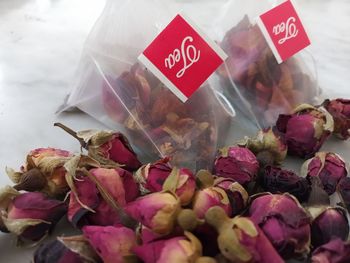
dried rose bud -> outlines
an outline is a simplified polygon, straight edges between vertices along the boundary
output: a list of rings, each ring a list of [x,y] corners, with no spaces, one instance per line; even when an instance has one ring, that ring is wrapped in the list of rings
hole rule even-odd
[[[326,109],[332,116],[334,120],[334,129],[333,134],[334,134],[341,139],[345,140],[349,138],[350,136],[350,100],[348,99],[337,99],[333,100],[325,100],[322,105],[323,105]]]
[[[16,235],[21,238],[30,240],[37,241],[49,234],[55,225],[63,216],[67,211],[65,203],[53,199],[49,199],[45,194],[38,192],[20,193],[11,187],[8,186],[0,190],[0,208],[1,216],[0,223],[2,231],[14,233]]]
[[[350,177],[345,177],[341,179],[337,186],[337,191],[341,200],[343,207],[345,207],[348,211],[350,214]]]
[[[221,149],[219,155],[216,159],[214,165],[214,174],[222,177],[231,178],[243,185],[247,184],[255,179],[257,175],[259,167],[259,164],[255,156],[249,149],[243,147],[234,146]]]
[[[123,216],[118,209],[124,206],[127,202],[132,201],[139,195],[138,188],[132,177],[131,173],[120,168],[111,169],[101,168],[90,169],[88,178],[79,172],[76,177],[77,179],[74,183],[74,190],[72,189],[70,196],[70,200],[68,212],[68,219],[73,225],[79,227],[86,224],[100,225],[104,226],[117,224],[121,222]],[[129,194],[125,194],[127,190]]]
[[[180,209],[180,201],[178,197],[170,192],[156,192],[137,199],[134,201],[127,204],[124,208],[127,214],[128,214],[133,218],[152,230],[154,232],[163,235],[169,234],[174,228],[175,223],[177,214]]]
[[[287,153],[287,146],[285,142],[283,137],[282,137],[275,131],[271,128],[267,128],[259,131],[255,138],[246,137],[243,141],[238,144],[241,146],[246,147],[254,153],[261,164],[281,164],[286,157]]]
[[[169,163],[169,158],[164,158],[152,164],[148,164],[143,166],[137,170],[136,174],[136,179],[140,184],[142,193],[157,192],[165,190],[173,191],[180,199],[182,205],[186,205],[190,203],[194,194],[196,186],[195,178],[193,174],[189,169],[183,168],[179,169],[175,167],[172,169]]]
[[[35,251],[34,256],[34,263],[93,263],[102,262],[98,256],[89,244],[87,240],[82,236],[72,236],[70,237],[60,237],[54,240],[47,243],[43,244]]]
[[[223,209],[219,207],[213,207],[205,214],[205,221],[216,229],[219,234],[217,240],[220,251],[225,258],[229,260],[229,262],[235,262],[239,263],[248,262],[275,263],[280,263],[284,262],[263,232],[251,219],[243,217],[235,217],[232,219],[228,217]]]
[[[60,123],[56,123],[53,125],[60,127],[79,141],[82,147],[88,150],[89,156],[96,160],[104,165],[123,166],[123,168],[130,171],[134,171],[138,169],[141,165],[141,163],[138,159],[136,154],[132,148],[128,140],[122,133],[110,131],[104,131],[88,130],[77,132],[74,131],[64,125]]]
[[[266,166],[260,178],[262,187],[265,191],[273,193],[283,193],[287,192],[293,195],[301,202],[306,202],[309,196],[311,188],[307,180],[306,179],[295,174],[293,171],[281,169],[281,168],[273,166]]]
[[[130,259],[134,257],[132,253],[132,249],[136,246],[136,236],[134,231],[130,229],[125,227],[101,226],[84,226],[83,229],[83,233],[91,245],[101,258],[104,263],[122,263],[127,262],[128,257]]]
[[[267,193],[265,194],[257,195],[253,200],[250,207],[249,212],[250,217],[254,223],[258,225],[264,232],[267,237],[282,257],[286,259],[296,254],[308,254],[311,239],[310,230],[310,224],[311,220],[308,214],[299,203],[297,199],[288,193],[282,194],[271,194]]]
[[[39,148],[31,151],[26,158],[26,164],[21,167],[21,172],[15,172],[12,168],[7,168],[6,171],[11,180],[17,185],[13,186],[18,190],[33,191],[40,191],[54,197],[64,195],[70,190],[65,178],[66,172],[64,165],[72,156],[71,152],[53,148]]]
[[[236,215],[243,211],[243,210],[247,205],[248,200],[249,196],[247,192],[239,183],[234,181],[233,179],[220,177],[216,177],[214,181],[214,186],[223,189],[226,193],[230,201],[230,202],[232,209],[232,215]]]
[[[135,253],[144,263],[153,263],[155,262],[160,263],[195,262],[197,258],[201,257],[202,253],[202,247],[200,242],[194,235],[189,232],[185,232],[184,236],[175,237],[170,239],[161,240],[141,245],[133,249]]]
[[[307,209],[312,214],[313,220],[311,226],[311,242],[314,248],[316,248],[327,243],[335,238],[339,238],[343,240],[347,240],[349,233],[349,223],[347,217],[346,212],[343,208],[339,207],[311,207]]]
[[[342,240],[340,239],[334,239],[329,242],[316,249],[312,254],[312,258],[311,259],[312,263],[343,263],[350,262],[350,243]]]
[[[232,209],[230,201],[226,192],[222,188],[218,187],[215,187],[211,186],[213,187],[208,187],[203,189],[197,190],[192,201],[192,208],[198,218],[203,219],[207,210],[213,206],[217,206],[222,207],[229,217],[230,216],[232,215]]]
[[[333,130],[333,117],[323,108],[316,108],[307,104],[302,104],[295,108],[291,115],[280,114],[276,124],[277,130],[284,135],[288,148],[288,153],[294,155],[304,158],[308,158],[310,157],[319,150],[325,141],[330,135]]]
[[[348,173],[346,165],[343,159],[338,155],[334,153],[328,152],[317,152],[314,157],[308,160],[303,164],[302,169],[302,176],[307,176],[308,178],[317,176],[319,177],[323,185],[325,191],[330,195],[334,193],[336,189],[337,185],[342,178],[346,177]]]
[[[169,158],[166,158],[159,160],[154,163],[150,163],[142,166],[136,171],[135,175],[137,180],[140,184],[143,193],[156,192],[161,191],[163,187],[164,182],[166,179],[170,174],[172,170],[172,169],[169,163]]]

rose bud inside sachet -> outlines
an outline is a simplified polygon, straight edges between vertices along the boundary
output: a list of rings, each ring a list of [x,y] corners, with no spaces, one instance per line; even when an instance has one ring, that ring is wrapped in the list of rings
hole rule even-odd
[[[283,193],[287,192],[293,195],[297,198],[300,203],[305,202],[308,200],[311,188],[308,182],[305,178],[299,176],[292,171],[273,166],[266,166],[263,171],[260,178],[260,182],[263,189],[268,192],[275,193]]]
[[[267,193],[256,195],[253,199],[249,211],[249,215],[253,222],[259,226],[276,249],[283,258],[286,259],[296,255],[306,255],[310,250],[310,240],[311,242],[310,225],[311,219],[309,215],[300,204],[296,198],[288,193],[282,194],[274,194]]]
[[[220,251],[225,258],[230,262],[245,263],[243,262],[280,263],[284,262],[263,232],[253,221],[248,218],[236,216],[232,219],[228,217],[223,209],[219,207],[212,207],[207,212],[205,216],[205,221],[216,229],[218,233],[218,237],[217,240]]]
[[[301,104],[293,110],[293,113],[288,115],[284,114],[280,114],[276,124],[277,129],[285,138],[288,148],[288,154],[295,155],[304,158],[309,158],[315,154],[320,149],[327,138],[329,137],[333,130],[333,125],[334,125],[332,116],[323,108],[316,108],[307,104]]]
[[[333,134],[334,134],[339,138],[345,140],[349,138],[350,136],[350,100],[348,99],[336,99],[332,100],[325,100],[322,105],[332,116],[334,120],[334,129]]]
[[[136,236],[134,231],[128,228],[120,226],[121,227],[105,226],[83,226],[83,234],[93,248],[98,254],[100,256],[104,263],[119,263],[130,262],[126,260],[134,257],[132,250],[136,245]]]
[[[314,263],[343,263],[350,262],[350,244],[348,241],[344,241],[338,238],[339,239],[334,239],[318,248],[312,253],[311,262]]]
[[[334,153],[328,152],[317,152],[314,157],[308,160],[303,164],[302,169],[302,176],[310,178],[315,176],[319,177],[323,185],[324,190],[330,195],[334,193],[336,190],[337,185],[342,178],[346,177],[348,173],[345,161],[338,155]]]
[[[347,240],[349,235],[349,224],[346,212],[343,208],[339,207],[309,207],[308,210],[312,216],[313,220],[311,226],[311,242],[313,247],[316,248],[327,243],[333,239],[338,238],[343,240]]]
[[[259,166],[258,161],[253,153],[248,149],[243,147],[235,146],[230,147],[226,147],[220,150],[214,164],[213,173],[218,176],[222,177],[231,178],[233,179],[242,185],[245,185],[252,181],[256,178],[258,172]]]
[[[172,232],[174,228],[176,220],[177,215],[181,207],[179,198],[174,194],[170,192],[165,191],[163,192],[157,192],[146,195],[135,200],[127,204],[124,208],[126,213],[134,219],[154,232],[161,235],[166,235]]]
[[[70,190],[65,178],[66,174],[66,170],[64,167],[65,163],[72,157],[71,153],[67,151],[53,148],[39,148],[34,150],[33,150],[27,155],[25,164],[21,168],[21,172],[15,172],[12,168],[7,168],[6,171],[11,180],[17,185],[13,186],[18,190],[33,191],[40,191],[54,197],[58,197],[63,196]]]
[[[189,232],[185,232],[183,236],[180,236],[168,239],[162,239],[152,242],[135,247],[134,250],[135,254],[145,263],[176,263],[185,262],[194,263],[198,258],[202,256],[202,247],[200,242],[194,235]]]
[[[72,236],[70,237],[60,237],[52,241],[43,244],[38,247],[34,253],[34,263],[98,263],[102,262],[96,253],[89,244],[87,240],[82,236]]]
[[[0,190],[0,210],[1,214],[0,223],[0,230],[4,232],[10,232],[18,236],[19,238],[34,241],[38,241],[48,235],[57,223],[64,215],[67,211],[66,205],[62,202],[57,200],[51,199],[45,194],[38,192],[21,193],[9,186],[7,186]]]
[[[282,136],[278,134],[278,132],[271,128],[267,128],[259,131],[256,137],[252,138],[247,137],[238,144],[241,146],[246,147],[254,153],[259,161],[261,165],[271,164],[276,164],[278,165],[282,163],[286,157],[287,153],[287,146]]]

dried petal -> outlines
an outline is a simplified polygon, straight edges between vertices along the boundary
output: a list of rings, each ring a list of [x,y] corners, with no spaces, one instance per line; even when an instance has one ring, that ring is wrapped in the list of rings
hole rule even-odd
[[[318,248],[312,253],[312,257],[311,259],[312,263],[342,263],[349,262],[350,260],[350,243],[342,240],[340,239],[333,239],[328,243]]]
[[[334,134],[341,139],[345,140],[349,138],[350,136],[350,100],[346,99],[337,99],[333,100],[325,100],[322,105],[326,108],[326,109],[332,116],[334,120],[334,129],[333,134]]]

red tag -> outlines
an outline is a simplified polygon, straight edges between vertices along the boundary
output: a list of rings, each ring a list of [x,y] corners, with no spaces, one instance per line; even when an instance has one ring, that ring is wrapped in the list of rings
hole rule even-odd
[[[286,1],[260,16],[258,20],[258,23],[266,39],[279,64],[284,61],[309,45],[310,45],[310,41],[307,35],[299,17],[291,1]]]
[[[223,62],[227,56],[216,43],[212,41],[207,37],[192,23],[181,15],[177,15],[143,52],[139,57],[139,60],[171,90],[181,101],[185,102],[208,78]]]

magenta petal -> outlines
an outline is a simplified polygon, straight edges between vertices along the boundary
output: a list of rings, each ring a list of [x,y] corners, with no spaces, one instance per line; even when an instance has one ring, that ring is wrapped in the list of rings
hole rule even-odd
[[[104,227],[100,226],[83,226],[83,232],[84,236],[88,239],[91,245],[103,260],[103,262],[108,263],[121,263],[125,262],[123,257],[131,255],[131,251],[136,244],[136,236],[133,230],[125,227],[116,227],[108,226]]]
[[[139,187],[137,183],[136,183],[132,174],[128,171],[121,168],[116,168],[115,170],[117,171],[122,179],[125,191],[126,191],[125,199],[127,203],[131,201],[134,201],[140,194]]]
[[[79,199],[82,203],[92,209],[96,208],[100,202],[99,195],[98,191],[95,185],[89,178],[85,177],[81,177],[75,181],[75,185]],[[87,214],[89,211],[80,205],[77,200],[73,192],[70,193],[70,198],[68,212],[68,219],[76,228],[83,216]]]

